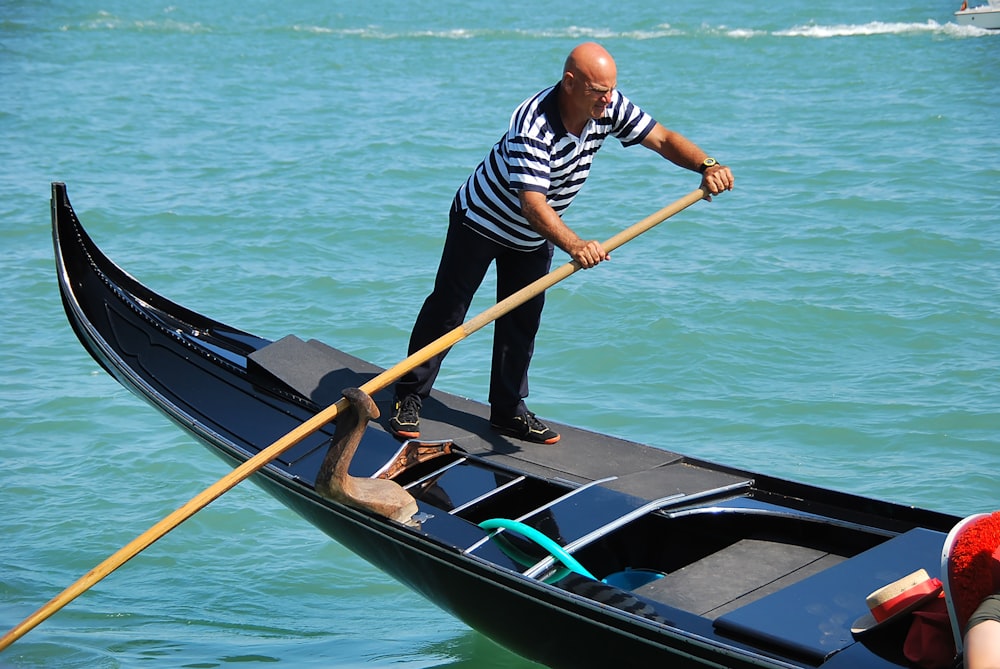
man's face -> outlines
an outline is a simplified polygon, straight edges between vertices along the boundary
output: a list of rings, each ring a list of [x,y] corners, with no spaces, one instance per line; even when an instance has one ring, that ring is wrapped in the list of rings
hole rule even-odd
[[[585,81],[583,87],[583,92],[588,103],[591,118],[600,118],[604,113],[608,104],[610,104],[615,86],[615,82],[605,83],[598,83]]]
[[[580,68],[566,73],[568,87],[570,95],[573,101],[573,106],[579,114],[594,119],[601,117],[610,103],[617,83],[617,74],[614,65],[605,61],[587,64]]]

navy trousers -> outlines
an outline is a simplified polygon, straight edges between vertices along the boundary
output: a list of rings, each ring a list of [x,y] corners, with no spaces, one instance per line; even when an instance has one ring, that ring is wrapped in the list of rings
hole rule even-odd
[[[423,304],[411,333],[408,354],[412,354],[462,324],[476,292],[480,286],[491,263],[496,262],[498,302],[549,272],[553,255],[553,246],[549,242],[529,251],[515,250],[493,241],[468,227],[464,222],[464,214],[455,204],[450,211],[448,231],[433,290]],[[528,394],[528,371],[544,304],[544,294],[540,294],[497,320],[495,324],[489,396],[493,417],[500,419],[508,418],[524,410],[524,399]],[[396,395],[401,398],[414,392],[425,399],[429,394],[448,350],[403,376],[395,387]]]

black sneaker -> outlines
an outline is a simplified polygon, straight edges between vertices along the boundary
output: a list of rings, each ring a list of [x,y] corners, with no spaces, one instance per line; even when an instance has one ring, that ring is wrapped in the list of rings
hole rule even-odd
[[[405,439],[415,439],[420,437],[419,424],[420,418],[419,413],[423,402],[418,394],[409,394],[401,400],[394,396],[393,410],[394,414],[388,422],[389,429],[394,436]]]
[[[516,415],[508,420],[500,421],[491,418],[491,427],[503,434],[518,438],[522,440],[542,444],[555,444],[561,439],[560,435],[538,420],[534,413],[528,411],[524,413]]]

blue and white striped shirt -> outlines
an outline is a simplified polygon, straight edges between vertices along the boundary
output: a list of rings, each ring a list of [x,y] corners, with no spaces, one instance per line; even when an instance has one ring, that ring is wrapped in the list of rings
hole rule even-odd
[[[526,189],[546,194],[548,204],[560,215],[568,207],[588,176],[593,158],[609,134],[614,134],[626,147],[641,142],[656,124],[653,118],[616,90],[602,117],[590,120],[579,137],[570,134],[563,125],[558,108],[559,85],[542,91],[521,103],[512,115],[508,132],[497,143],[456,194],[458,204],[465,212],[466,224],[478,232],[506,246],[521,250],[535,249],[545,241],[530,225],[521,213],[518,192]]]

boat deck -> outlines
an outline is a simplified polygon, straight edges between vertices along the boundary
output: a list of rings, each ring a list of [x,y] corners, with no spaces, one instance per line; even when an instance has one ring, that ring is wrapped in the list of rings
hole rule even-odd
[[[491,430],[488,425],[488,407],[478,402],[434,390],[421,410],[421,439],[427,441],[451,441],[467,452],[489,461],[548,478],[560,478],[577,485],[612,477],[617,478],[601,485],[649,501],[672,495],[689,495],[748,482],[745,477],[718,469],[709,469],[690,464],[680,454],[560,424],[550,423],[563,437],[556,445],[536,444],[506,437]],[[250,373],[279,383],[322,408],[336,402],[345,388],[358,387],[381,372],[381,368],[314,340],[304,341],[291,334],[251,354],[248,364]],[[385,424],[391,411],[392,391],[387,389],[373,395],[382,415],[380,421],[369,424],[371,429],[387,432]]]

